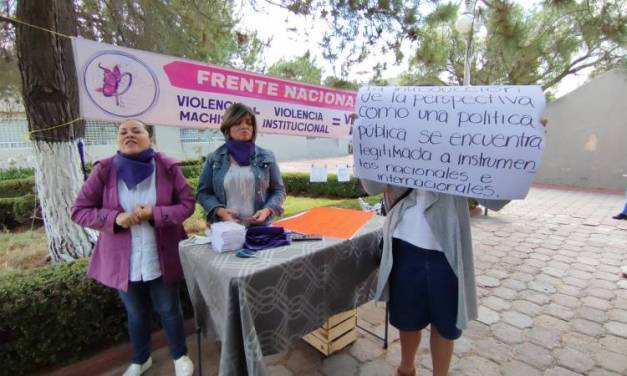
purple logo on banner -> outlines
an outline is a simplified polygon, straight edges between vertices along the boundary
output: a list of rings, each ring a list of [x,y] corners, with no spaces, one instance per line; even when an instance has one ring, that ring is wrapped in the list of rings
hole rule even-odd
[[[156,103],[159,93],[159,87],[157,78],[147,65],[133,55],[118,51],[102,51],[88,61],[83,70],[83,86],[92,102],[104,112],[120,117],[135,117],[145,113]]]
[[[115,101],[117,106],[119,106],[119,96],[123,95],[131,87],[132,83],[132,75],[127,72],[122,74],[117,64],[111,69],[104,67],[100,64],[97,66],[104,71],[103,83],[102,87],[96,88],[96,91],[102,92],[105,97],[115,97]],[[125,83],[126,86],[121,91],[117,91],[120,89],[120,84],[124,77],[128,77]]]

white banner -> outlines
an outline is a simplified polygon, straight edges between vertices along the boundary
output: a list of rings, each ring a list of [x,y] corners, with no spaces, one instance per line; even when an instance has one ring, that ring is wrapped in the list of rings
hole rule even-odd
[[[348,138],[351,122],[350,114],[354,112],[356,93],[280,79],[206,64],[169,56],[95,42],[79,38],[73,38],[73,46],[79,82],[80,112],[85,119],[116,121],[129,118],[139,119],[147,123],[192,128],[219,128],[223,113],[232,103],[241,102],[255,109],[260,132],[332,138]]]
[[[356,175],[361,178],[397,185],[484,199],[520,199],[525,197],[540,163],[544,146],[544,130],[539,120],[545,109],[545,100],[540,86],[455,86],[425,87],[366,87],[359,90],[357,102],[357,119],[353,132],[353,145]]]

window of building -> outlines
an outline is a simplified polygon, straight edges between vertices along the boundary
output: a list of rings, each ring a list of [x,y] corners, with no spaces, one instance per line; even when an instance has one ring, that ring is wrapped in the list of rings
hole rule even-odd
[[[101,121],[86,121],[85,136],[85,145],[110,145],[116,143],[118,124],[116,123]]]
[[[31,146],[30,142],[27,138],[28,126],[26,118],[12,118],[10,119],[0,119],[0,149],[4,149],[27,148]]]
[[[223,140],[223,137],[219,130],[213,129],[188,129],[180,128],[180,137],[181,143],[187,143],[210,142],[214,142],[218,141]]]

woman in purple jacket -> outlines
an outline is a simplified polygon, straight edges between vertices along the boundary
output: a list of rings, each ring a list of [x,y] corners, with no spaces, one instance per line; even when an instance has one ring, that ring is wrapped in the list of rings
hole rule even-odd
[[[107,286],[117,289],[127,311],[129,335],[133,350],[132,363],[126,371],[124,376],[139,376],[153,364],[150,355],[150,317],[152,308],[158,312],[168,340],[177,376],[193,375],[193,364],[187,355],[178,283],[182,276],[182,270],[178,253],[178,242],[187,237],[181,223],[194,212],[195,204],[193,194],[175,161],[152,150],[152,128],[137,120],[126,120],[120,124],[117,137],[118,151],[115,156],[98,161],[81,190],[72,209],[72,220],[81,225],[100,231],[87,274]]]

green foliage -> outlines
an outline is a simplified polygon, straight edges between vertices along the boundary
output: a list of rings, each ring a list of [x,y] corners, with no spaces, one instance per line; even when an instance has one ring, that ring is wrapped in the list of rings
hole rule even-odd
[[[341,198],[356,198],[366,195],[358,189],[357,180],[353,176],[349,182],[338,182],[336,174],[329,174],[327,183],[310,183],[308,173],[284,173],[282,175],[286,190],[289,195],[318,197]]]
[[[25,273],[12,273],[0,279],[0,351],[0,362],[3,366],[3,373],[9,375],[27,374],[47,365],[67,363],[127,338],[126,314],[122,304],[114,289],[108,288],[85,276],[88,259],[81,259],[76,261],[51,265]],[[190,304],[184,282],[182,285],[183,306],[187,317],[190,317]]]
[[[79,33],[83,37],[108,43],[178,56],[223,65],[239,65],[243,68],[251,68],[257,60],[263,46],[254,34],[247,35],[235,31],[237,20],[233,15],[233,2],[229,0],[209,0],[203,1],[181,0],[162,1],[144,0],[121,0],[115,1],[87,0],[76,3]]]
[[[203,163],[202,160],[198,160],[190,159],[188,160],[184,160],[179,162],[178,164],[181,166],[187,166],[201,164]]]
[[[27,177],[23,178],[6,180],[0,180],[0,198],[17,197],[22,196],[28,194],[33,194],[35,191],[35,181],[34,177]]]
[[[309,51],[302,56],[289,60],[282,59],[271,66],[269,68],[267,72],[270,75],[282,78],[319,85],[321,82],[321,69],[315,65],[315,60],[311,58]]]
[[[490,3],[480,14],[479,18],[484,20],[488,35],[485,39],[474,37],[472,43],[473,52],[471,70],[471,83],[476,85],[487,84],[541,84],[546,90],[555,87],[564,77],[589,67],[604,71],[620,65],[624,54],[623,44],[627,34],[625,13],[615,2],[599,0],[588,2],[549,2],[542,8],[524,9],[514,2],[499,0]],[[457,14],[450,11],[450,5],[440,5],[434,12],[442,16],[421,26],[421,42],[412,58],[412,74],[433,81],[445,77],[444,84],[461,84],[463,80],[464,55],[467,37],[456,32],[454,26]]]
[[[361,197],[365,195],[358,187],[357,180],[353,176],[349,182],[338,182],[336,174],[329,174],[329,180],[325,183],[310,183],[308,173],[288,172],[290,173],[282,173],[283,182],[286,188],[287,194],[292,195],[316,197],[341,198],[352,198]],[[188,183],[194,192],[197,192],[198,179],[202,165],[198,165],[196,169],[189,166],[189,168],[184,174],[187,179]]]
[[[181,166],[181,170],[183,174],[186,178],[194,178],[199,176],[202,170],[203,166],[203,164],[199,163],[195,164],[192,164]]]
[[[323,85],[329,87],[340,89],[350,90],[357,91],[359,88],[359,84],[355,82],[351,81],[344,80],[333,76],[329,76],[324,79]]]
[[[21,78],[19,72],[17,53],[13,42],[15,39],[15,28],[7,23],[3,22],[3,26],[0,30],[0,84],[0,98],[7,100],[19,97],[21,86]],[[15,17],[15,1],[3,1],[0,7],[0,13]],[[19,111],[10,111],[14,113]]]
[[[232,0],[175,0],[165,1],[143,0],[85,0],[74,2],[76,11],[79,36],[89,39],[117,45],[173,55],[220,65],[225,65],[248,70],[261,71],[260,58],[266,43],[258,38],[256,31],[246,34],[236,31],[238,20],[233,14],[234,4]],[[21,90],[21,83],[15,46],[15,29],[10,23],[0,29],[0,83],[0,97],[18,97]],[[15,2],[9,2],[3,12],[15,17]]]
[[[18,197],[0,198],[0,227],[8,227],[10,228],[19,225],[29,223],[36,205],[36,196],[33,194],[28,194]]]
[[[0,181],[12,179],[16,179],[34,176],[34,169],[30,168],[11,168],[13,169],[0,170]]]
[[[353,198],[347,199],[335,198],[315,197],[317,198],[298,196],[287,196],[284,206],[285,210],[281,218],[285,218],[315,207],[331,207],[361,210],[360,204],[357,199]],[[372,205],[378,203],[381,199],[382,195],[365,197],[363,200]]]
[[[29,273],[12,275],[0,281],[0,299],[3,303],[0,307],[0,361],[6,374],[24,374],[44,365],[67,361],[84,353],[98,343],[105,345],[121,340],[124,335],[124,309],[114,292],[85,277],[86,259],[74,262],[61,263],[48,267],[41,268]]]
[[[625,47],[627,36],[627,19],[623,1],[607,0],[578,1],[548,0],[541,5],[521,7],[522,1],[496,0],[477,2],[477,22],[486,24],[487,38],[473,37],[472,48],[471,84],[540,84],[546,89],[553,88],[565,77],[592,66],[597,73],[621,66],[627,66]],[[301,2],[293,11],[306,14],[318,13],[329,22],[329,30],[322,39],[326,58],[336,66],[341,66],[342,78],[351,64],[388,52],[394,52],[398,62],[409,57],[410,69],[403,77],[401,84],[434,84],[457,85],[462,84],[467,37],[457,32],[455,26],[460,2],[421,2],[420,8],[413,2],[394,0],[379,1],[354,0],[346,1]],[[373,69],[382,69],[381,61]]]
[[[35,185],[34,177],[26,177],[24,178],[5,180],[0,180],[0,228],[10,228],[31,222],[33,212],[36,206]]]
[[[190,187],[195,194],[197,192],[198,184],[198,177],[193,177],[191,178],[187,178],[187,181]]]

